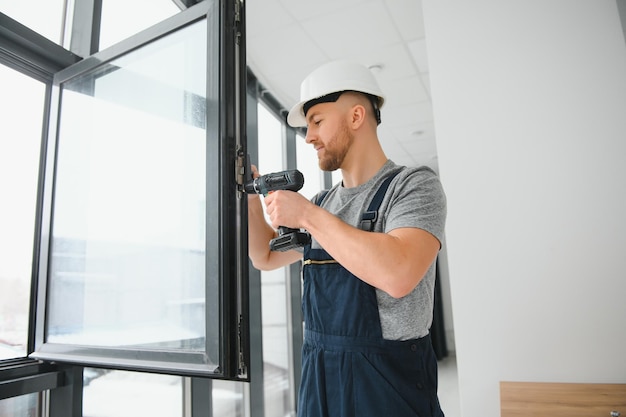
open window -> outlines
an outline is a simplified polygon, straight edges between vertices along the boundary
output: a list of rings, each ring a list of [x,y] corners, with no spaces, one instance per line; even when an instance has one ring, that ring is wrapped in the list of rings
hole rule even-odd
[[[32,358],[90,366],[248,380],[247,282],[246,199],[240,192],[245,166],[245,63],[243,11],[237,1],[206,0],[130,38],[57,73],[53,83],[51,120],[46,155],[35,346]]]

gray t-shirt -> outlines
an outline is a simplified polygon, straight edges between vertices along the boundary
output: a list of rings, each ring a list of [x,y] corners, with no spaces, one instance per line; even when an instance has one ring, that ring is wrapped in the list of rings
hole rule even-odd
[[[413,168],[398,166],[389,159],[378,173],[366,183],[353,188],[345,188],[339,183],[332,187],[322,202],[321,207],[334,214],[350,225],[358,227],[362,213],[366,211],[374,195],[382,183],[389,174],[396,171],[401,171],[391,182],[378,212],[378,220],[374,227],[374,232],[388,232],[397,228],[413,227],[426,230],[442,242],[444,233],[446,214],[446,198],[438,177],[430,168],[424,167]],[[406,340],[422,337],[428,334],[432,322],[432,318],[436,263],[434,261],[425,276],[411,293],[397,300],[381,290],[376,289],[383,338],[390,340]],[[314,239],[312,244],[315,249],[320,247]]]

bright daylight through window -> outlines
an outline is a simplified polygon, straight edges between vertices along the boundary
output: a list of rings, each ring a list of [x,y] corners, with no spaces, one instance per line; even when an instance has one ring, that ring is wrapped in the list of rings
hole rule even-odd
[[[217,339],[217,277],[207,284],[215,287],[205,299],[206,123],[206,61],[202,52],[206,50],[206,24],[203,20],[121,57],[104,66],[63,83],[53,213],[49,289],[48,342],[94,346],[125,346],[159,349],[204,350],[206,338]],[[205,327],[205,308],[215,312]]]
[[[0,206],[0,360],[26,356],[33,253],[38,177],[45,89],[44,84],[4,66],[0,65],[0,110],[2,117],[2,134],[0,138],[0,193],[3,202]]]

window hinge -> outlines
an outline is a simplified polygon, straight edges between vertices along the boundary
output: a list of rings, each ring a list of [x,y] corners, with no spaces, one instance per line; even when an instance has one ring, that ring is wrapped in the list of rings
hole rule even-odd
[[[235,181],[237,185],[237,191],[241,193],[243,191],[245,171],[246,170],[245,163],[246,158],[245,157],[242,147],[238,146],[236,153],[235,168]]]
[[[235,2],[235,22],[239,23],[241,20],[241,4],[240,0],[234,0]]]
[[[241,15],[241,11],[242,5],[240,0],[234,0],[235,2],[234,6],[235,8],[234,20],[235,20],[234,24],[235,30],[235,41],[237,45],[240,45],[241,39],[241,19],[242,21]]]
[[[238,366],[239,377],[243,378],[247,377],[247,368],[245,360],[244,352],[243,339],[242,334],[243,336],[243,318],[240,314],[238,325],[238,347],[239,351]]]

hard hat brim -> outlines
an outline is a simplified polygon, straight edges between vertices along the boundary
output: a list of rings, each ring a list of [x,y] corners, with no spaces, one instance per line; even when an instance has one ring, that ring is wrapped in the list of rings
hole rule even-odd
[[[306,124],[306,119],[303,112],[303,107],[305,103],[310,100],[303,100],[298,103],[292,107],[288,114],[287,119],[288,124],[293,127],[306,127],[307,123]]]

